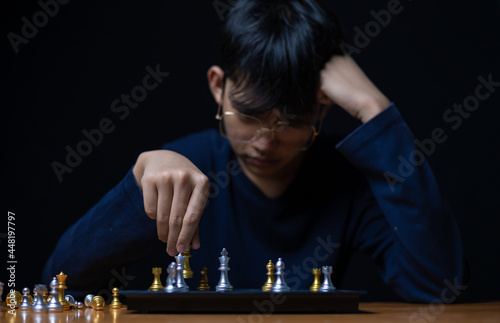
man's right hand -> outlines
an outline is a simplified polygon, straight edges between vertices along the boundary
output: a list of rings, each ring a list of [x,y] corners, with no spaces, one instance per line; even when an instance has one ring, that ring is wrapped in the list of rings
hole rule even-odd
[[[192,245],[193,250],[199,248],[200,244],[198,229],[198,225],[209,195],[209,180],[192,162],[185,157],[175,152],[166,150],[158,150],[141,153],[133,169],[133,173],[136,181],[143,192],[145,212],[152,219],[156,219],[158,239],[167,243],[167,253],[172,256],[187,250],[188,245]]]

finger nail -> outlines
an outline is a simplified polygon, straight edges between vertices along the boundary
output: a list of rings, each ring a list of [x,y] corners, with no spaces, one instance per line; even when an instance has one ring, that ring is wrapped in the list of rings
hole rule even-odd
[[[174,249],[168,249],[168,251],[167,251],[170,256],[175,256],[177,253],[178,252]]]
[[[186,247],[183,245],[178,245],[177,248],[178,252],[181,253],[185,252],[186,251]]]

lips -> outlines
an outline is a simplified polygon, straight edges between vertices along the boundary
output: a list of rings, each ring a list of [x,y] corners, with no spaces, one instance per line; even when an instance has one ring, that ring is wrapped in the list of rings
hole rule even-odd
[[[279,161],[276,159],[264,158],[254,157],[250,157],[251,156],[247,157],[247,159],[250,164],[259,167],[270,167],[275,166]]]

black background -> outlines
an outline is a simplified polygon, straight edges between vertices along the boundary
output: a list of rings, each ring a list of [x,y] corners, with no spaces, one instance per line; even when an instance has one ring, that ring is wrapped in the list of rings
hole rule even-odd
[[[213,1],[73,1],[59,6],[59,11],[25,44],[20,44],[16,55],[7,37],[9,31],[22,36],[23,16],[30,21],[41,8],[37,1],[3,1],[0,9],[1,37],[0,103],[6,135],[3,175],[4,215],[0,231],[0,259],[7,258],[6,219],[8,210],[16,214],[16,290],[40,282],[43,265],[62,233],[119,181],[133,164],[140,152],[157,148],[163,143],[192,132],[216,126],[213,117],[217,108],[207,88],[206,72],[210,65],[217,63],[217,38],[222,16],[217,13]],[[464,246],[471,268],[470,286],[464,296],[467,301],[499,299],[500,275],[499,164],[499,118],[500,86],[455,130],[443,118],[444,112],[474,93],[479,75],[500,82],[500,1],[401,0],[402,12],[391,17],[391,22],[371,38],[368,45],[352,55],[369,76],[398,107],[416,137],[421,140],[430,137],[433,129],[442,128],[449,138],[427,157],[440,184],[441,191],[453,209],[462,233]],[[84,137],[81,131],[95,129],[103,118],[111,119],[115,128],[69,173],[59,182],[51,166],[54,161],[65,163],[66,145],[75,148]],[[111,102],[141,83],[148,65],[154,68],[157,64],[170,75],[121,121],[111,109]],[[369,11],[386,9],[389,1],[357,1],[328,1],[340,18],[350,43],[356,46],[354,26],[361,28],[374,19]],[[372,298],[393,300],[395,295],[382,285],[370,263],[362,256],[356,254],[342,287],[368,290]],[[341,111],[335,110],[328,116],[326,128],[348,132],[358,124]],[[0,280],[7,281],[6,260],[1,261]],[[232,1],[221,0],[228,8]]]

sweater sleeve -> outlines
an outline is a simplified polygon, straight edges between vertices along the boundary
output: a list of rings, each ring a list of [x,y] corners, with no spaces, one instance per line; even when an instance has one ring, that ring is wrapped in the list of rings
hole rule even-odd
[[[144,210],[143,194],[136,182],[131,168],[122,180],[113,188],[95,205],[63,234],[45,265],[42,276],[43,281],[48,284],[53,276],[62,271],[71,278],[71,291],[75,296],[82,292],[88,292],[97,290],[106,286],[112,276],[114,269],[136,262],[146,257],[158,242],[156,226],[156,221],[149,218]],[[163,145],[163,149],[175,151],[187,157],[201,169],[206,171],[210,166],[210,152],[213,147],[217,147],[217,133],[213,131],[206,131],[187,136]],[[200,147],[209,147],[210,149],[200,149]]]
[[[113,268],[120,264],[130,263],[144,257],[156,236],[156,223],[145,215],[141,192],[130,169],[121,182],[107,193],[101,200],[63,234],[46,264],[43,273],[43,281],[50,282],[52,277],[63,271],[71,277],[71,288],[77,291],[90,291],[99,289],[108,281]]]
[[[393,287],[396,292],[407,301],[428,302],[439,298],[454,299],[453,293],[460,294],[465,287],[461,285],[464,277],[464,258],[459,230],[450,210],[441,198],[435,179],[423,153],[416,148],[413,135],[402,119],[394,103],[367,123],[362,125],[338,144],[337,148],[343,156],[365,175],[372,192],[358,199],[355,208],[359,214],[352,244],[355,249],[371,253],[372,258],[380,266],[383,280]]]

